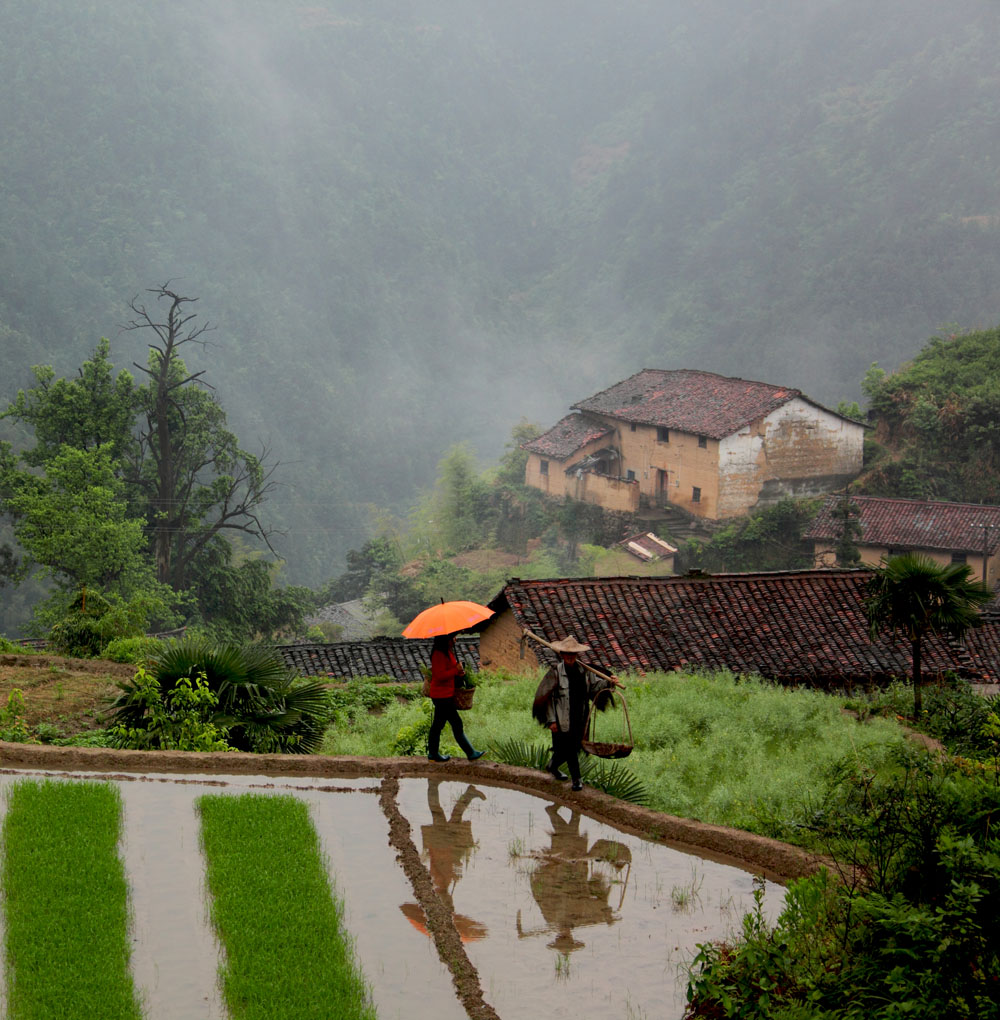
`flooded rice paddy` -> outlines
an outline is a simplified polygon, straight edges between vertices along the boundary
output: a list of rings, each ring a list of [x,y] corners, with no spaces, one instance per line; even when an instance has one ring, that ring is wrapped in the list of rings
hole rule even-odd
[[[133,917],[133,969],[150,1020],[226,1020],[217,984],[219,950],[209,923],[194,801],[205,793],[264,791],[295,794],[308,804],[362,969],[381,1020],[462,1020],[468,1016],[513,1019],[531,1015],[578,1020],[677,1018],[683,1015],[687,970],[698,943],[723,938],[739,929],[743,913],[753,907],[754,876],[745,869],[653,842],[590,817],[570,804],[488,783],[432,778],[277,779],[265,776],[60,774],[68,780],[100,779],[118,782],[125,808],[123,855],[130,885]],[[764,916],[774,918],[783,903],[784,887],[762,879]],[[0,790],[18,778],[55,774],[36,770],[0,774]]]

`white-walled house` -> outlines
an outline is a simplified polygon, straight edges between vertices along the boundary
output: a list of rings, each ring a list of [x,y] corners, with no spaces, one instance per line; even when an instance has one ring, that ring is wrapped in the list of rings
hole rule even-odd
[[[716,520],[739,516],[788,496],[811,496],[837,491],[861,471],[865,425],[822,406],[796,389],[693,370],[646,370],[572,406],[572,412],[540,437],[522,445],[528,455],[525,482],[552,495],[596,503],[610,510],[636,511],[642,505],[677,505],[698,516]]]

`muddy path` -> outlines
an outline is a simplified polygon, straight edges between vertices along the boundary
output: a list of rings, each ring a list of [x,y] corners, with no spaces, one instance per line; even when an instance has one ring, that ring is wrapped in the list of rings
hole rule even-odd
[[[749,868],[779,882],[814,872],[819,864],[817,856],[803,849],[750,833],[669,815],[616,799],[590,787],[576,793],[539,771],[480,760],[474,763],[458,760],[436,765],[421,758],[355,758],[314,755],[257,755],[238,753],[161,752],[0,743],[0,768],[75,771],[217,775],[259,775],[337,779],[426,777],[492,784],[536,793],[571,806],[599,820],[660,843],[680,849],[694,849],[704,857]]]

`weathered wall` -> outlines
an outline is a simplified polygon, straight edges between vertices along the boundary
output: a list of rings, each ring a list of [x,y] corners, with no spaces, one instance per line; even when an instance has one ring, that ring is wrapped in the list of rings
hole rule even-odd
[[[609,445],[607,437],[602,437],[585,444],[565,459],[559,460],[553,457],[545,457],[533,452],[529,452],[525,470],[525,484],[539,489],[553,497],[560,498],[568,495],[573,496],[573,488],[576,482],[575,475],[566,476],[566,468],[605,447]],[[547,474],[542,471],[543,463],[547,465]],[[610,509],[626,509],[616,507]]]
[[[638,425],[634,428],[615,419],[603,418],[617,430],[616,438],[622,454],[622,474],[633,471],[640,494],[652,504],[660,504],[666,500],[699,516],[714,518],[718,497],[718,460],[719,442],[707,438],[705,447],[700,447],[698,435],[669,430],[667,440],[659,440],[657,427]],[[694,502],[695,488],[700,490],[700,501]]]
[[[575,499],[600,506],[610,511],[632,513],[639,509],[640,491],[638,483],[627,479],[604,476],[591,471],[583,471],[578,474],[572,473],[567,477],[566,494]]]
[[[540,664],[535,652],[535,643],[528,639],[524,645],[524,658],[521,658],[521,639],[522,633],[510,610],[505,610],[490,620],[488,625],[480,634],[480,661],[484,669],[504,669],[517,674],[529,672],[539,668]]]
[[[757,506],[776,501],[784,496],[811,496],[833,491],[857,476],[862,467],[864,427],[798,397],[721,442],[720,455],[720,495],[717,517],[722,518],[740,515]]]
[[[529,453],[525,471],[525,485],[535,487],[552,496],[562,498],[565,494],[565,487],[566,477],[564,471],[565,463],[551,458],[544,458],[534,453]],[[543,463],[547,465],[547,473],[542,472]]]

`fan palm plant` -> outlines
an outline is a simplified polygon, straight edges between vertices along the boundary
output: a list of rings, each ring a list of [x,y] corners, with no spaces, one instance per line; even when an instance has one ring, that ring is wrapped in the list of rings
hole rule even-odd
[[[331,712],[329,695],[323,682],[297,678],[273,650],[257,645],[217,644],[202,638],[188,638],[168,644],[151,665],[150,672],[159,684],[164,701],[168,703],[178,680],[202,676],[217,700],[209,721],[228,730],[228,743],[236,749],[255,752],[314,752],[318,749]],[[145,723],[147,704],[134,680],[120,683],[120,693],[110,705],[111,722],[140,730]]]
[[[864,610],[872,640],[884,632],[903,633],[910,643],[912,678],[914,693],[914,718],[919,720],[922,710],[922,641],[927,634],[942,634],[958,637],[979,622],[979,609],[993,598],[993,593],[986,584],[970,579],[971,568],[966,564],[939,565],[923,554],[907,553],[889,559],[876,569],[865,593]]]

